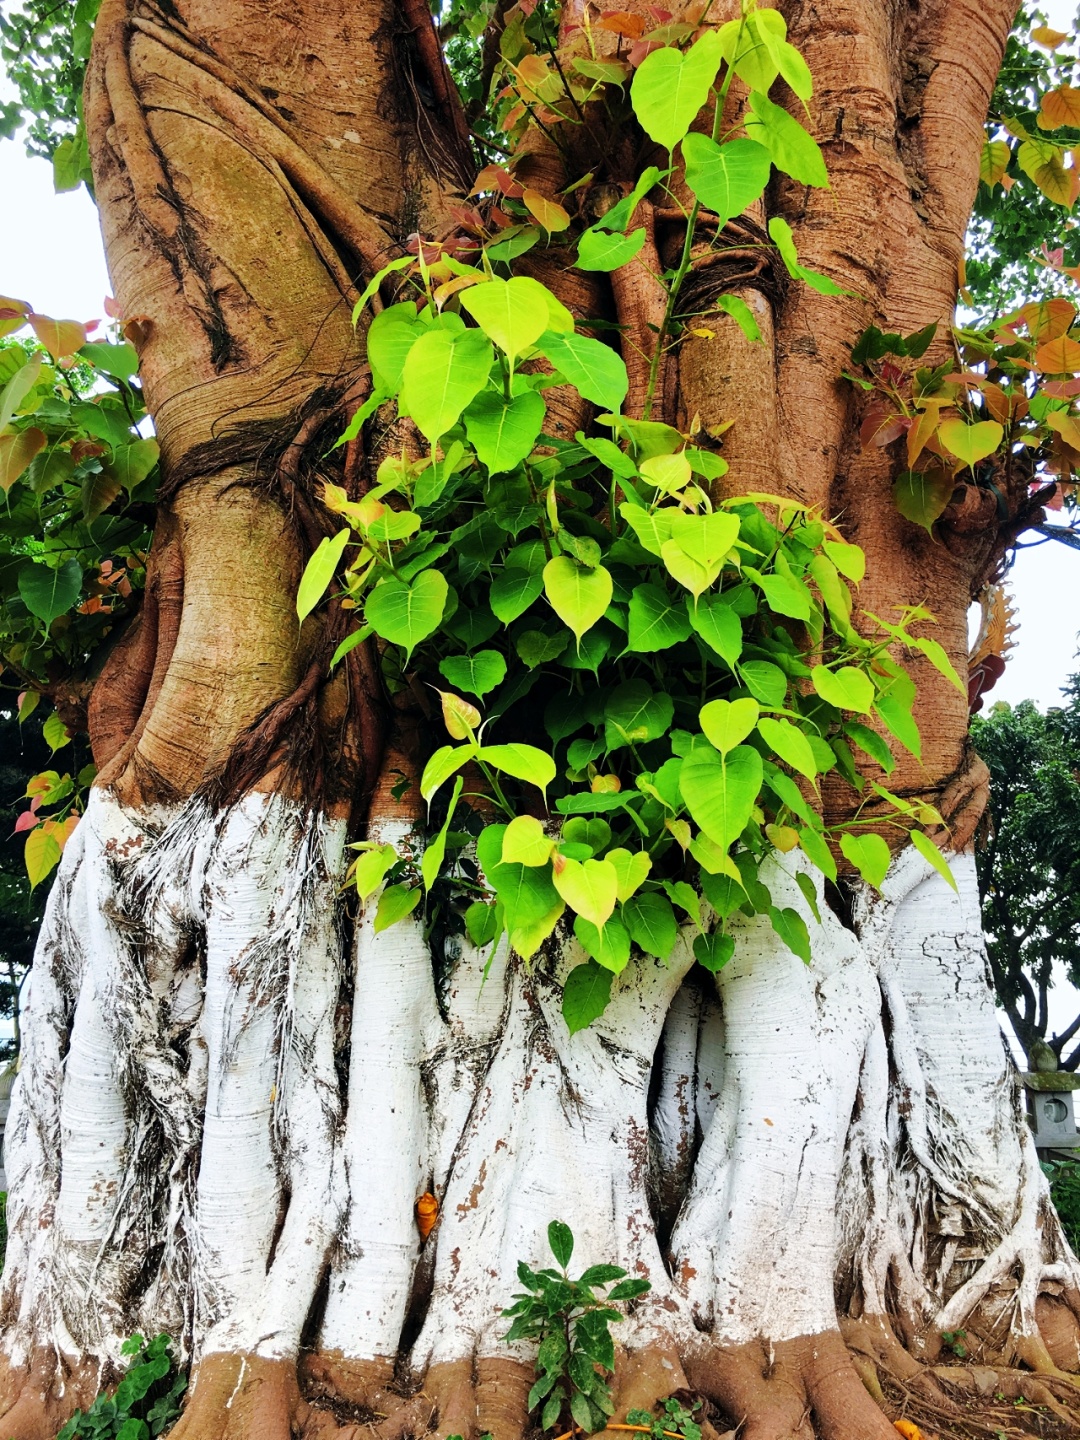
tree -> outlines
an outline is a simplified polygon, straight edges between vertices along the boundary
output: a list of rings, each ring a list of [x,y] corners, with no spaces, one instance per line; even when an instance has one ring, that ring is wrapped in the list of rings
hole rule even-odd
[[[71,475],[51,489],[45,452],[72,450],[42,396],[55,379],[22,373],[21,418],[0,439],[11,485],[40,485],[69,544],[97,562],[16,549],[7,606],[25,628],[17,665],[87,720],[99,769],[84,817],[70,835],[37,948],[13,1107],[10,1238],[1,1296],[6,1434],[44,1440],[118,1360],[123,1336],[167,1330],[194,1363],[193,1388],[175,1435],[281,1438],[370,1421],[386,1437],[435,1430],[513,1440],[540,1417],[584,1428],[696,1391],[748,1436],[896,1436],[884,1413],[893,1377],[909,1394],[909,1413],[957,1413],[965,1376],[922,1367],[963,1327],[1003,1392],[1053,1405],[1076,1369],[1080,1274],[1051,1207],[995,1024],[970,840],[985,802],[987,773],[968,748],[967,605],[1078,460],[1072,304],[1036,305],[986,331],[949,331],[984,125],[1013,7],[1003,0],[686,16],[543,4],[453,8],[441,32],[426,7],[298,2],[134,7],[105,0],[94,28],[81,122],[53,156],[62,180],[81,174],[86,145],[126,344],[136,351],[161,454],[154,541],[92,689],[80,621],[58,626],[41,571],[66,572],[77,614],[115,552],[79,528]],[[592,1301],[555,1333],[534,1389],[533,1299],[506,1342],[515,1277],[559,1315],[580,1291],[547,1274],[545,1231],[600,1286],[621,1273],[650,1283],[628,1290],[617,1356]],[[110,359],[116,392],[90,407],[116,414],[137,402],[117,357],[14,300],[2,312],[66,361]],[[987,183],[1014,163],[1059,191],[1064,149],[1051,138],[1003,139]],[[88,39],[88,8],[31,10],[26,35],[73,27],[73,55]],[[111,431],[102,484],[123,487],[112,450],[137,443]],[[455,54],[467,101],[456,93],[440,40]]]
[[[990,771],[987,836],[976,852],[988,953],[995,991],[1026,1054],[1038,1040],[1051,1046],[1061,1069],[1076,1070],[1080,1051],[1072,1042],[1080,1028],[1080,1017],[1059,1033],[1049,1034],[1048,998],[1055,964],[1061,966],[1073,985],[1079,980],[1080,911],[1076,901],[1077,837],[1080,820],[1080,757],[1076,719],[1076,680],[1067,691],[1067,706],[1040,713],[1031,701],[1013,708],[1001,702],[972,724],[973,741]]]

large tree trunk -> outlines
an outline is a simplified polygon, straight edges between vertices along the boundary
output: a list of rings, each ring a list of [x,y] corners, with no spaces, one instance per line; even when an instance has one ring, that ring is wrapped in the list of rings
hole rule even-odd
[[[570,1223],[581,1265],[611,1261],[653,1282],[620,1333],[619,1411],[692,1386],[747,1440],[895,1436],[882,1406],[893,1379],[940,1414],[962,1398],[970,1372],[933,1370],[944,1330],[964,1329],[1001,1390],[1055,1406],[1079,1357],[1080,1273],[1049,1204],[988,988],[970,840],[984,798],[963,702],[928,663],[917,669],[924,758],[893,775],[894,790],[933,799],[951,821],[958,897],[914,850],[898,855],[882,894],[819,895],[821,923],[783,869],[773,893],[806,916],[815,960],[805,968],[760,920],[740,921],[735,959],[707,986],[684,936],[668,966],[632,959],[599,1023],[571,1038],[558,1004],[577,942],[560,932],[531,969],[501,950],[484,981],[485,957],[464,944],[438,981],[427,941],[411,919],[380,934],[339,905],[345,838],[358,833],[421,849],[422,823],[389,786],[430,740],[383,701],[376,658],[361,647],[328,683],[326,659],[343,632],[340,610],[297,626],[293,597],[306,556],[335,525],[314,497],[321,477],[361,491],[378,456],[328,448],[370,383],[349,315],[358,289],[413,233],[443,233],[471,179],[468,135],[424,5],[381,0],[161,5],[104,0],[85,104],[108,257],[162,445],[165,484],[142,612],[112,656],[90,707],[100,775],[51,897],[34,967],[8,1138],[10,1239],[1,1300],[0,1433],[15,1440],[45,1440],[111,1376],[128,1333],[169,1331],[195,1366],[183,1440],[284,1440],[370,1421],[379,1435],[520,1436],[533,1356],[501,1342],[517,1261],[543,1265],[547,1222]],[[838,377],[866,323],[908,332],[950,316],[986,107],[1012,16],[1012,0],[840,1],[786,8],[817,81],[812,118],[830,164],[831,191],[778,184],[767,203],[794,225],[801,257],[857,292],[839,299],[784,291],[767,264],[730,281],[759,314],[770,343],[752,349],[720,314],[714,340],[687,338],[666,387],[669,419],[736,420],[726,445],[734,490],[787,491],[837,516],[870,560],[861,602],[872,612],[925,601],[954,664],[964,666],[966,605],[996,553],[997,530],[926,537],[891,507],[889,452],[859,452],[857,399]],[[573,309],[607,304],[647,342],[653,305],[643,273],[603,293],[563,290]],[[413,1204],[427,1190],[442,1203],[438,1226],[422,1241]],[[561,185],[548,156],[535,156],[535,184]]]

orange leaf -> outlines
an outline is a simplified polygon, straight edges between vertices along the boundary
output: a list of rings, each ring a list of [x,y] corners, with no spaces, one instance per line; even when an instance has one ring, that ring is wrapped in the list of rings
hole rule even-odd
[[[1023,306],[1020,313],[1032,338],[1041,343],[1055,338],[1066,333],[1077,316],[1077,308],[1064,298],[1053,298],[1043,301],[1030,303]]]
[[[1066,335],[1060,335],[1040,345],[1034,356],[1036,368],[1043,373],[1056,374],[1074,373],[1080,370],[1080,343]]]
[[[74,355],[87,341],[86,329],[81,323],[69,320],[56,320],[42,315],[32,314],[27,318],[39,341],[57,361],[65,356]]]
[[[1080,451],[1080,419],[1063,411],[1052,411],[1046,417],[1046,424],[1063,439],[1068,446],[1075,450]]]
[[[6,494],[47,443],[47,436],[34,426],[18,432],[13,432],[0,436],[0,487]]]
[[[917,1425],[913,1422],[905,1420],[898,1420],[893,1422],[895,1429],[907,1440],[924,1440],[923,1433]]]
[[[1068,33],[1059,31],[1046,26],[1040,26],[1032,29],[1031,38],[1039,45],[1052,50],[1061,45],[1068,37]]]
[[[907,434],[907,451],[908,467],[912,468],[940,421],[940,405],[931,405],[919,414]]]
[[[604,29],[632,39],[639,39],[645,32],[645,22],[643,17],[623,11],[613,11],[605,14],[595,22],[594,28]]]
[[[526,207],[543,228],[550,233],[555,233],[566,229],[570,223],[570,216],[562,206],[544,196],[540,191],[530,188],[524,190],[522,198]]]
[[[1067,125],[1075,127],[1080,124],[1080,90],[1068,85],[1063,85],[1043,95],[1037,123],[1043,130],[1054,130]]]

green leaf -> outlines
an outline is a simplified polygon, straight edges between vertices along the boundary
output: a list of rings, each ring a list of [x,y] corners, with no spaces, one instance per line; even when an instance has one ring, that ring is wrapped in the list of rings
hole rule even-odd
[[[605,744],[609,752],[628,744],[640,744],[660,737],[669,729],[673,715],[673,702],[671,697],[645,680],[626,681],[612,691],[604,706]]]
[[[828,187],[828,178],[824,160],[817,142],[788,112],[757,90],[750,94],[750,114],[745,121],[745,127],[750,138],[764,146],[777,168],[800,184],[822,187]]]
[[[775,216],[769,221],[768,230],[792,278],[800,278],[818,292],[827,295],[845,295],[855,293],[846,290],[828,277],[799,264],[791,226],[781,216]]]
[[[439,663],[440,673],[457,689],[482,697],[502,682],[506,675],[507,669],[505,658],[500,652],[493,650],[484,650],[471,655],[448,657]]]
[[[613,974],[620,974],[628,963],[630,952],[630,935],[621,921],[612,915],[600,931],[593,923],[578,915],[574,922],[574,933],[588,956]]]
[[[28,832],[24,847],[24,863],[31,887],[31,891],[48,876],[59,861],[61,853],[59,842],[51,829],[47,830],[40,824]]]
[[[577,266],[580,270],[606,272],[620,268],[638,255],[645,243],[645,228],[638,228],[627,236],[594,227],[585,231],[579,240]]]
[[[0,393],[0,431],[5,430],[39,380],[43,362],[40,352],[17,368]]]
[[[740,619],[732,607],[719,596],[703,595],[698,598],[696,605],[687,600],[687,609],[690,622],[694,630],[708,646],[733,668],[739,660],[743,645],[743,633]]]
[[[401,389],[405,361],[415,341],[427,332],[428,327],[418,319],[415,302],[408,301],[390,306],[374,316],[369,327],[366,341],[368,358],[376,391],[394,395]]]
[[[888,745],[877,732],[857,722],[848,722],[844,728],[845,735],[861,747],[880,767],[887,776],[895,767],[896,762]]]
[[[614,866],[605,860],[590,859],[583,862],[557,857],[553,873],[553,883],[558,893],[570,908],[601,930],[614,911],[617,900],[617,876]]]
[[[663,650],[688,638],[691,632],[691,624],[683,601],[673,602],[667,592],[659,586],[647,584],[634,587],[629,606],[629,619],[628,650],[640,653],[649,653]]]
[[[814,865],[834,883],[837,878],[837,869],[835,860],[821,832],[809,826],[798,830],[800,847]]]
[[[913,641],[914,647],[920,651],[943,676],[963,695],[967,695],[967,688],[955,669],[942,645],[933,639],[924,637]]]
[[[807,965],[811,964],[811,952],[809,935],[805,921],[798,911],[791,907],[780,908],[774,905],[769,908],[770,921],[775,932],[792,951]]]
[[[670,956],[678,935],[678,924],[671,903],[665,896],[653,891],[646,891],[635,895],[622,906],[622,918],[634,943],[644,952],[653,955],[666,962]]]
[[[567,976],[562,999],[562,1013],[571,1036],[585,1028],[601,1015],[609,1002],[613,973],[591,960],[585,964],[577,965]]]
[[[840,850],[871,886],[879,888],[890,866],[891,856],[887,842],[881,836],[871,832],[862,834],[847,832],[840,837]]]
[[[114,449],[109,461],[109,466],[119,482],[128,493],[132,492],[150,473],[158,462],[160,450],[157,440],[148,437]]]
[[[422,893],[420,887],[410,888],[405,882],[387,887],[379,897],[374,924],[374,933],[380,933],[412,912],[418,904]]]
[[[47,625],[70,609],[78,599],[82,585],[82,569],[76,560],[71,559],[54,569],[42,564],[29,564],[18,571],[18,590],[27,610]]]
[[[813,751],[806,736],[801,729],[788,720],[762,717],[758,722],[758,730],[768,746],[781,759],[806,778],[813,781],[818,771]]]
[[[515,863],[533,867],[547,866],[551,856],[554,842],[545,832],[541,821],[534,816],[523,815],[515,817],[507,826],[503,838],[501,858],[503,863]]]
[[[874,707],[874,712],[894,737],[917,759],[921,758],[921,739],[917,723],[914,719],[910,704],[905,705],[897,697],[890,695],[878,695]]]
[[[574,1248],[574,1238],[569,1226],[558,1220],[551,1222],[548,1227],[548,1240],[550,1248],[557,1262],[564,1270],[568,1267]]]
[[[710,210],[716,213],[721,223],[740,215],[761,197],[768,182],[771,170],[771,159],[768,150],[753,140],[737,139],[721,145],[701,134],[690,133],[682,141],[682,151],[686,166],[686,181],[695,196]]]
[[[644,851],[633,852],[621,847],[609,851],[604,858],[615,868],[617,880],[617,897],[620,902],[627,902],[638,890],[650,873],[652,863],[649,854]],[[593,821],[588,823],[595,824],[600,822]]]
[[[716,301],[716,308],[732,317],[740,327],[746,339],[752,343],[761,342],[762,336],[757,320],[747,302],[739,296],[732,294],[721,294]]]
[[[719,972],[732,958],[735,948],[735,941],[733,936],[721,933],[699,934],[694,938],[693,947],[695,958],[704,968],[714,974]]]
[[[1004,433],[1003,426],[997,421],[987,420],[969,424],[958,418],[943,420],[938,427],[938,436],[946,449],[957,458],[970,467],[995,452],[1001,444]]]
[[[500,621],[507,625],[524,613],[543,591],[544,583],[542,574],[514,568],[507,568],[498,574],[492,583],[489,595],[489,603],[492,611]]]
[[[455,332],[442,328],[429,330],[416,341],[409,351],[404,364],[402,398],[408,411],[418,428],[433,445],[459,418],[464,410],[486,384],[493,361],[491,344],[482,332],[474,330]]]
[[[42,728],[42,735],[52,753],[65,746],[70,742],[71,737],[57,713],[53,712],[45,721]]]
[[[708,703],[699,711],[699,722],[710,743],[724,755],[742,743],[758,723],[760,708],[756,699],[743,698],[734,701],[716,700]]]
[[[602,565],[588,570],[566,556],[556,556],[545,565],[543,572],[544,588],[548,599],[559,618],[570,628],[579,642],[584,634],[600,620],[611,601],[613,590],[612,576]]]
[[[873,683],[864,672],[849,664],[833,671],[820,664],[812,667],[811,680],[814,690],[823,700],[839,709],[865,714],[869,713],[876,697]]]
[[[684,759],[680,777],[680,792],[690,814],[709,839],[725,850],[739,837],[749,820],[763,781],[762,758],[756,750],[748,746],[738,746],[726,755],[697,746]]]
[[[817,924],[821,926],[822,922],[820,910],[818,904],[818,896],[816,887],[810,876],[805,871],[798,871],[795,876],[796,882]]]
[[[575,334],[558,334],[548,329],[540,338],[537,348],[582,396],[612,411],[618,411],[629,389],[625,364],[619,355],[607,345],[597,340]]]
[[[544,792],[554,778],[556,771],[555,763],[551,756],[536,747],[518,742],[480,747],[477,757],[499,771],[536,786]]]
[[[955,879],[948,864],[939,848],[934,843],[925,832],[913,829],[910,833],[911,842],[920,853],[946,881],[955,892],[959,893]]]
[[[769,609],[776,613],[802,620],[808,620],[812,612],[812,597],[807,587],[800,582],[780,574],[761,574],[748,566],[743,569],[761,590]]]
[[[822,549],[841,574],[856,584],[861,582],[865,574],[865,553],[859,546],[845,542],[825,540]]]
[[[583,845],[596,856],[609,845],[612,833],[610,825],[601,818],[574,817],[566,821],[562,828],[562,840],[563,844]],[[573,858],[583,858],[577,855]]]
[[[97,341],[85,344],[77,353],[79,358],[84,360],[96,369],[118,379],[129,380],[137,374],[139,363],[137,353],[132,345],[126,342],[114,343]]]
[[[549,309],[546,288],[536,280],[526,276],[515,276],[509,280],[493,279],[461,291],[460,304],[476,321],[482,331],[513,361],[534,345],[549,326]]]
[[[481,948],[491,943],[499,932],[499,922],[496,904],[475,901],[467,907],[464,917],[467,935],[474,946]]]
[[[750,660],[739,667],[739,674],[746,687],[761,704],[773,709],[782,707],[786,696],[788,683],[786,675],[779,667],[768,661]]]
[[[666,46],[650,53],[636,70],[631,87],[631,101],[638,120],[649,137],[670,151],[686,134],[691,124],[707,100],[722,58],[722,48],[717,32],[709,30],[684,54],[674,47]]]
[[[447,745],[436,750],[427,763],[421,777],[420,790],[423,799],[428,803],[444,782],[459,770],[474,753],[472,745],[467,744],[456,747]]]
[[[453,794],[444,823],[435,838],[426,845],[421,862],[421,872],[425,888],[430,890],[438,876],[445,856],[447,835],[454,812],[461,794],[463,779],[459,776],[456,781]]]
[[[484,389],[464,411],[464,421],[468,438],[482,463],[494,474],[513,469],[530,454],[542,429],[546,412],[545,402],[537,391],[527,388],[507,401],[502,394],[491,389]]]
[[[893,483],[893,497],[896,507],[905,518],[932,533],[932,526],[948,506],[956,486],[956,480],[943,469],[935,467],[922,473],[910,470],[902,471]]]
[[[750,10],[721,26],[718,31],[724,58],[749,90],[767,92],[780,72],[780,46],[784,44],[787,31],[786,22],[778,11],[772,9]]]
[[[322,599],[334,576],[352,532],[349,527],[345,527],[333,537],[324,537],[316,548],[309,560],[302,575],[296,598],[296,611],[301,624]]]
[[[404,648],[408,659],[416,645],[437,629],[443,617],[449,588],[441,572],[431,569],[422,572],[410,584],[393,578],[381,581],[369,594],[363,617],[377,635]]]
[[[631,192],[618,202],[597,221],[597,226],[612,231],[625,231],[630,222],[639,203],[657,183],[662,177],[662,172],[655,166],[648,166],[641,173]],[[671,173],[665,170],[664,175]]]
[[[364,902],[381,884],[387,873],[399,857],[393,844],[385,843],[361,852],[353,868],[352,876],[360,901]]]

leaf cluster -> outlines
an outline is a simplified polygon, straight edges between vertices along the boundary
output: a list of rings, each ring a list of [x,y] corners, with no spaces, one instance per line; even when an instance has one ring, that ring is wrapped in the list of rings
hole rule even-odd
[[[177,1367],[168,1336],[161,1334],[149,1341],[136,1333],[123,1344],[122,1353],[130,1358],[128,1369],[112,1395],[100,1394],[86,1412],[78,1410],[59,1433],[57,1440],[149,1440],[168,1431],[179,1417],[182,1398],[187,1385],[187,1375]]]
[[[614,1341],[609,1327],[625,1318],[616,1305],[638,1298],[651,1289],[649,1281],[627,1277],[627,1271],[610,1264],[593,1265],[572,1281],[567,1271],[575,1241],[568,1225],[555,1220],[548,1227],[548,1242],[559,1268],[535,1271],[521,1261],[517,1272],[524,1291],[514,1296],[514,1303],[501,1313],[514,1322],[503,1338],[509,1343],[525,1339],[537,1342],[537,1377],[526,1401],[530,1412],[538,1410],[540,1428],[550,1431],[567,1411],[577,1427],[588,1434],[603,1430],[614,1411],[609,1379],[615,1364]]]

